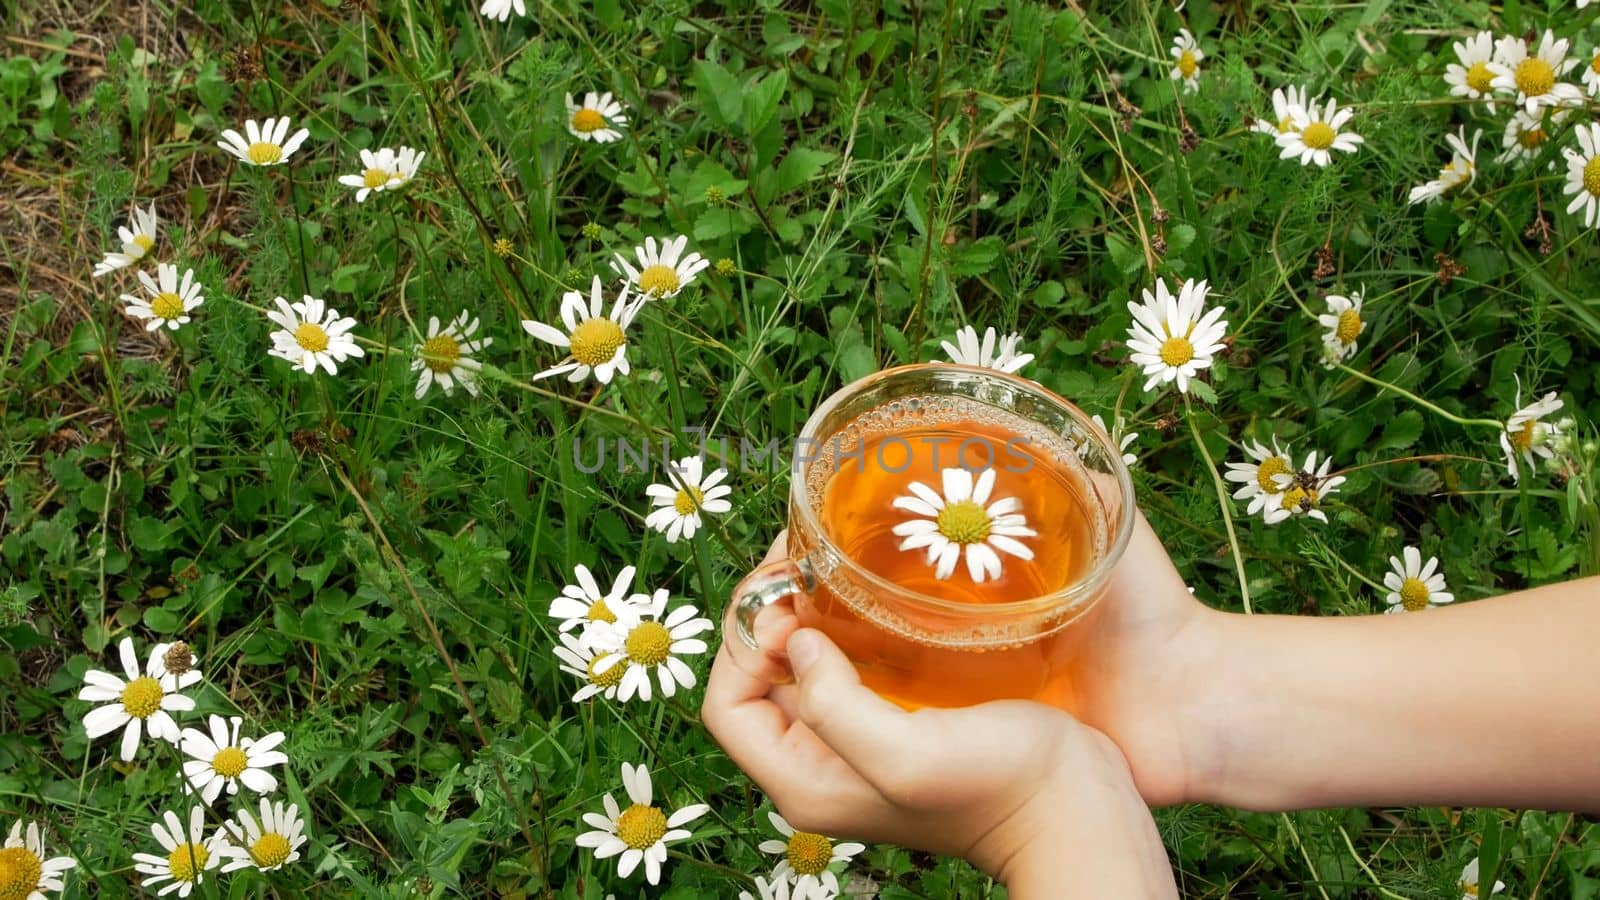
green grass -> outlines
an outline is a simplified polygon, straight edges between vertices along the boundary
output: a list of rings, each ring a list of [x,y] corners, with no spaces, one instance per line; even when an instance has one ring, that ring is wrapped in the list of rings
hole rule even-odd
[[[625,761],[648,762],[671,803],[713,803],[651,897],[733,897],[767,869],[765,801],[698,724],[699,688],[664,704],[569,703],[576,680],[557,670],[548,604],[580,562],[608,578],[624,565],[714,616],[784,520],[783,467],[735,474],[735,510],[693,541],[671,545],[644,528],[646,471],[578,472],[571,446],[665,434],[693,453],[683,428],[786,444],[822,397],[881,366],[939,358],[938,343],[966,323],[1021,331],[1037,360],[1026,374],[1108,420],[1119,412],[1138,433],[1140,503],[1202,599],[1240,609],[1242,568],[1254,611],[1338,615],[1380,610],[1376,582],[1405,543],[1437,555],[1461,600],[1600,570],[1593,447],[1564,471],[1508,480],[1493,429],[1459,420],[1502,420],[1534,392],[1559,391],[1584,433],[1600,408],[1600,278],[1594,233],[1564,211],[1561,170],[1495,163],[1502,121],[1450,100],[1442,76],[1452,38],[1552,26],[1588,55],[1600,28],[1562,3],[1208,4],[1091,4],[1088,15],[1023,0],[958,4],[559,4],[502,25],[479,18],[475,2],[146,5],[137,15],[9,0],[0,85],[0,254],[14,285],[0,285],[0,694],[0,814],[43,820],[52,850],[77,856],[66,897],[137,895],[131,852],[154,850],[147,825],[180,801],[173,753],[147,743],[132,766],[117,764],[114,738],[86,741],[77,694],[85,669],[113,667],[115,642],[190,641],[206,674],[198,710],[245,716],[248,732],[287,731],[283,795],[310,817],[305,858],[270,877],[244,872],[207,881],[202,896],[419,896],[635,898],[642,889],[572,843]],[[1157,814],[1186,897],[1446,897],[1479,844],[1515,897],[1600,896],[1600,832],[1583,817],[1503,810],[1353,809],[1270,816],[1195,805]],[[604,389],[528,379],[557,358],[517,323],[554,320],[559,300],[645,237],[679,234],[724,269],[645,311],[633,330],[633,373]],[[1234,341],[1191,409],[1125,366],[1126,303],[1158,278],[1209,278]],[[1239,457],[1238,442],[1275,436],[1331,454],[1350,480],[1325,506],[1332,522],[1264,526],[1233,503],[1234,545],[1205,467]],[[149,336],[115,302],[133,275],[88,276],[133,202],[156,201],[164,222],[155,258],[194,267],[208,299],[182,331]],[[1278,160],[1270,138],[1246,131],[1273,88],[1293,81],[1355,105],[1364,148],[1323,170]],[[356,319],[369,356],[314,379],[267,355],[271,299],[310,292]],[[412,398],[415,325],[468,308],[494,340],[481,396]],[[998,897],[1004,891],[964,864],[879,845],[852,868],[890,898]],[[312,134],[288,168],[240,169],[213,145],[221,128],[285,114]],[[1436,206],[1407,207],[1406,191],[1448,161],[1443,134],[1480,120],[1486,132],[1476,183]],[[357,170],[358,149],[406,144],[429,152],[417,182],[357,205],[335,176]],[[562,93],[612,89],[632,112],[625,142],[580,145],[563,128]],[[1368,326],[1348,372],[1317,366],[1324,294],[1366,294]],[[1183,24],[1207,50],[1201,92],[1180,96],[1166,76],[1167,46]],[[1544,160],[1573,144],[1570,122],[1554,132]]]

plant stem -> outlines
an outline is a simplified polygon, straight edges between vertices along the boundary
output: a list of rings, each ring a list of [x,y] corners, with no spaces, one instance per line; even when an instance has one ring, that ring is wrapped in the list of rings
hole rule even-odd
[[[1428,401],[1404,389],[1342,364],[1338,364],[1338,369],[1359,379],[1401,395],[1416,404],[1454,423],[1465,426],[1479,426],[1504,432],[1504,423],[1496,420],[1464,418],[1455,415]]]
[[[1185,412],[1197,445],[1211,475],[1222,513],[1239,583],[1244,611],[1247,614],[1254,614],[1241,550],[1236,535],[1231,515],[1231,508],[1226,487],[1204,443],[1187,397],[1185,395]]]

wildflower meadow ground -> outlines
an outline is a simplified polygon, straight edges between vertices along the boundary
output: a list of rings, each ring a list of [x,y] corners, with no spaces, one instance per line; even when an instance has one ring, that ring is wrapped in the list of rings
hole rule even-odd
[[[1404,615],[1600,571],[1596,422],[1600,401],[1600,3],[1428,3],[676,2],[473,0],[146,4],[6,3],[0,126],[0,900],[46,897],[989,898],[1005,890],[963,861],[796,830],[718,748],[699,721],[700,700],[729,592],[784,524],[791,442],[823,397],[877,369],[936,360],[990,366],[1039,382],[1103,421],[1133,472],[1139,503],[1201,601],[1234,611],[1312,616]],[[1584,816],[1487,809],[1342,809],[1270,815],[1191,804],[1155,814],[1185,897],[1600,897],[1600,828]],[[952,471],[898,499],[907,549],[980,582],[1045,540],[986,479]]]

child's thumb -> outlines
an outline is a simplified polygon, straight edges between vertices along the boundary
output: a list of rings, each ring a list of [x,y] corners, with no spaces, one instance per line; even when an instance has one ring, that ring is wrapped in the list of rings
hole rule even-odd
[[[911,715],[862,685],[854,665],[827,636],[814,629],[798,629],[790,637],[786,648],[799,690],[798,712],[800,720],[864,777],[875,784],[892,773],[893,762],[903,756],[895,749],[907,746],[911,729]]]

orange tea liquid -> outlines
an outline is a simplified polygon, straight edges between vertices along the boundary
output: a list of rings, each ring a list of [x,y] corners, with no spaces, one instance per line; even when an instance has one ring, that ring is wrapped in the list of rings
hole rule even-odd
[[[981,607],[1039,598],[1074,584],[1093,568],[1105,548],[1105,517],[1069,441],[1002,411],[973,405],[980,418],[919,424],[913,416],[892,433],[872,434],[872,427],[858,429],[853,439],[841,438],[839,450],[815,464],[821,488],[820,519],[829,540],[856,564],[899,587],[978,612],[978,619],[893,609],[893,600],[860,596],[842,597],[823,573],[812,595],[800,598],[795,609],[802,624],[826,632],[855,663],[865,684],[904,707],[968,705],[1000,698],[1025,698],[1073,709],[1071,668],[1090,629],[1086,621],[1097,607],[1049,636],[1024,633],[998,647],[982,649],[944,646],[987,624],[1004,625],[1003,615],[982,616]],[[984,507],[1011,496],[1022,500],[1021,512],[1037,536],[1017,538],[1034,553],[1031,561],[999,551],[1002,575],[976,583],[968,572],[965,555],[948,578],[939,579],[925,549],[902,550],[893,526],[920,516],[892,505],[915,480],[944,496],[940,470],[958,465],[995,470],[995,483]],[[801,529],[792,528],[790,554],[795,559],[807,552]]]

